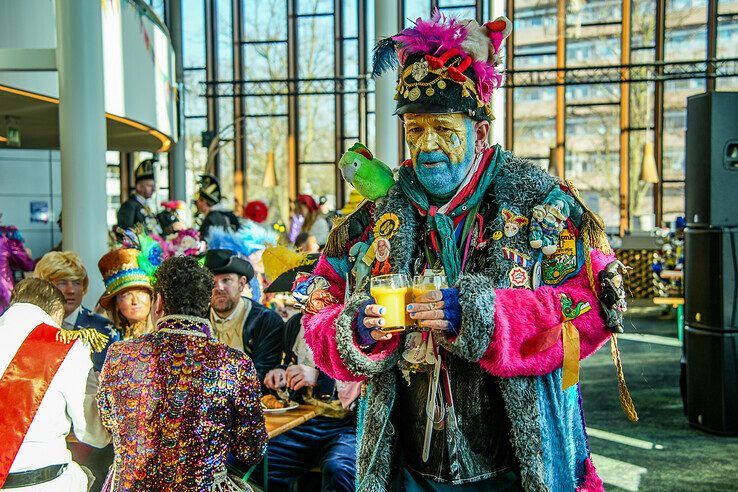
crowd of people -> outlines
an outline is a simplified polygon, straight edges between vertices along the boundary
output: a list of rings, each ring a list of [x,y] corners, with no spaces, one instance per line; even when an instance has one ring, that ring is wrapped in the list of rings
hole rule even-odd
[[[1,413],[0,433],[7,437],[0,461],[0,486],[30,490],[87,490],[89,483],[105,491],[247,491],[246,477],[259,484],[266,477],[271,490],[382,491],[603,490],[590,457],[578,380],[579,362],[611,339],[622,404],[629,418],[637,419],[624,382],[614,334],[622,330],[623,292],[621,273],[597,216],[588,210],[571,182],[560,182],[531,163],[488,143],[491,92],[500,84],[499,50],[512,25],[504,17],[485,24],[436,15],[380,42],[375,53],[375,73],[399,66],[396,113],[402,118],[411,157],[393,171],[361,144],[354,145],[337,164],[360,196],[351,212],[334,220],[326,198],[298,195],[287,224],[268,227],[268,208],[264,202],[250,202],[237,214],[224,208],[218,179],[204,174],[194,201],[201,219],[199,229],[185,227],[178,213],[183,204],[168,203],[158,212],[151,207],[155,162],[147,159],[136,169],[136,191],[121,207],[111,249],[97,264],[106,289],[96,306],[81,304],[91,282],[96,281],[74,251],[50,251],[34,265],[15,230],[0,235],[0,276],[7,292],[10,266],[34,272],[1,299],[0,331],[7,341],[0,350],[0,399],[8,410]],[[403,327],[387,326],[388,307],[372,296],[372,283],[393,276],[407,280],[428,274],[444,279],[402,306]],[[292,403],[307,403],[321,410],[319,416],[268,440],[263,413]],[[268,461],[268,477],[255,463]]]

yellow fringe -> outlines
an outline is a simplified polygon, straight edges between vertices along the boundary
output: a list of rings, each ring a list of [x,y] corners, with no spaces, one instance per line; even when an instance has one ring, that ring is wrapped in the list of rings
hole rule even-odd
[[[99,352],[104,349],[108,341],[108,337],[92,328],[74,329],[73,330],[65,329],[60,329],[56,337],[57,341],[60,341],[64,343],[72,343],[77,340],[81,340],[91,348],[95,352]]]
[[[626,416],[630,422],[634,422],[638,421],[638,416],[630,394],[627,387],[623,371],[621,358],[617,342],[617,336],[613,333],[611,336],[611,340],[610,345],[612,358],[617,371],[617,375],[619,391],[619,398],[621,406]]]
[[[584,213],[580,230],[580,237],[585,248],[585,266],[591,290],[597,295],[596,284],[589,250],[597,249],[606,255],[612,255],[613,251],[607,239],[604,222],[602,218],[590,210],[582,200],[578,190],[570,180],[566,180],[566,184],[574,197],[584,209]],[[616,368],[619,392],[619,400],[625,414],[629,421],[634,422],[638,421],[638,416],[633,401],[626,384],[619,349],[617,343],[616,334],[612,333],[611,338],[611,353],[613,362]]]

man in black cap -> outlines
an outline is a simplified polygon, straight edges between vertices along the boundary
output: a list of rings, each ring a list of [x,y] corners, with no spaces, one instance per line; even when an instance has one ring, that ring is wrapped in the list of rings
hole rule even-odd
[[[147,202],[154,194],[156,190],[154,165],[157,161],[154,159],[146,159],[139,164],[135,172],[135,191],[121,206],[117,213],[117,218],[118,226],[124,229],[131,229],[138,224],[142,225],[147,233],[156,232],[157,224],[156,212],[150,208]]]
[[[237,230],[239,226],[238,219],[232,212],[218,209],[218,206],[222,198],[220,187],[216,177],[210,174],[203,174],[200,178],[200,187],[195,197],[195,203],[199,213],[204,217],[200,227],[200,235],[203,240],[207,240],[207,235],[210,228],[214,226],[221,227],[225,229]]]
[[[212,291],[210,317],[215,333],[219,341],[245,353],[251,357],[259,377],[262,383],[267,372],[278,365],[280,360],[284,322],[277,313],[242,295],[244,288],[254,276],[254,270],[249,262],[234,255],[231,250],[213,249],[206,252],[205,265],[214,275],[214,286]]]

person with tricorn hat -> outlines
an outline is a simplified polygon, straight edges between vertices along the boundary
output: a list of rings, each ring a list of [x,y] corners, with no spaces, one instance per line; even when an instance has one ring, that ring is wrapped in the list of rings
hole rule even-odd
[[[280,355],[284,322],[278,314],[255,301],[242,295],[243,290],[254,276],[254,269],[248,261],[235,255],[232,251],[223,249],[211,249],[206,252],[204,264],[214,275],[214,283],[211,300],[210,319],[216,336],[219,341],[250,356],[253,361],[260,381],[264,380],[266,373],[278,364]]]
[[[117,213],[117,220],[119,228],[131,230],[140,223],[147,233],[156,232],[158,225],[156,215],[156,210],[150,207],[149,201],[156,191],[155,172],[155,165],[158,161],[155,159],[146,159],[139,164],[135,171],[135,192],[122,204]]]
[[[492,92],[503,80],[497,67],[503,42],[513,27],[505,17],[484,24],[435,14],[429,19],[417,19],[414,25],[378,43],[374,58],[375,76],[400,64],[396,100],[412,159],[402,162],[385,194],[373,197],[335,226],[305,291],[310,293],[304,308],[305,337],[320,370],[339,380],[364,382],[365,389],[358,405],[357,489],[364,491],[401,490],[572,490],[602,490],[602,484],[590,459],[578,383],[579,363],[610,339],[617,355],[615,332],[621,331],[622,307],[600,299],[619,298],[602,294],[620,283],[597,284],[598,274],[615,261],[599,218],[589,211],[570,182],[561,182],[532,163],[489,143]],[[394,289],[401,294],[411,283],[419,288],[410,301],[400,298],[398,307],[371,297]],[[619,370],[621,401],[629,418],[637,418]],[[357,169],[363,165],[358,157],[345,164]],[[362,151],[366,160],[375,160],[369,151]]]
[[[238,219],[233,212],[220,209],[220,203],[223,197],[219,183],[216,177],[210,174],[203,174],[200,178],[200,187],[195,197],[195,204],[199,213],[202,217],[202,222],[200,228],[200,237],[204,239],[208,236],[209,229],[214,226],[226,229],[237,230],[239,226]]]

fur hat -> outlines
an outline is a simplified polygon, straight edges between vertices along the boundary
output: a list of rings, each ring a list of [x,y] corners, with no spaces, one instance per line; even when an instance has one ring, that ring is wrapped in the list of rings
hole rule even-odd
[[[418,18],[413,26],[380,41],[374,49],[372,76],[377,76],[400,65],[400,75],[395,98],[397,102],[396,114],[401,115],[408,113],[463,113],[478,121],[488,120],[492,118],[490,103],[492,92],[501,86],[503,76],[496,68],[500,61],[500,46],[512,29],[512,24],[505,16],[481,25],[471,19],[462,20],[442,15],[436,10],[429,20]]]

